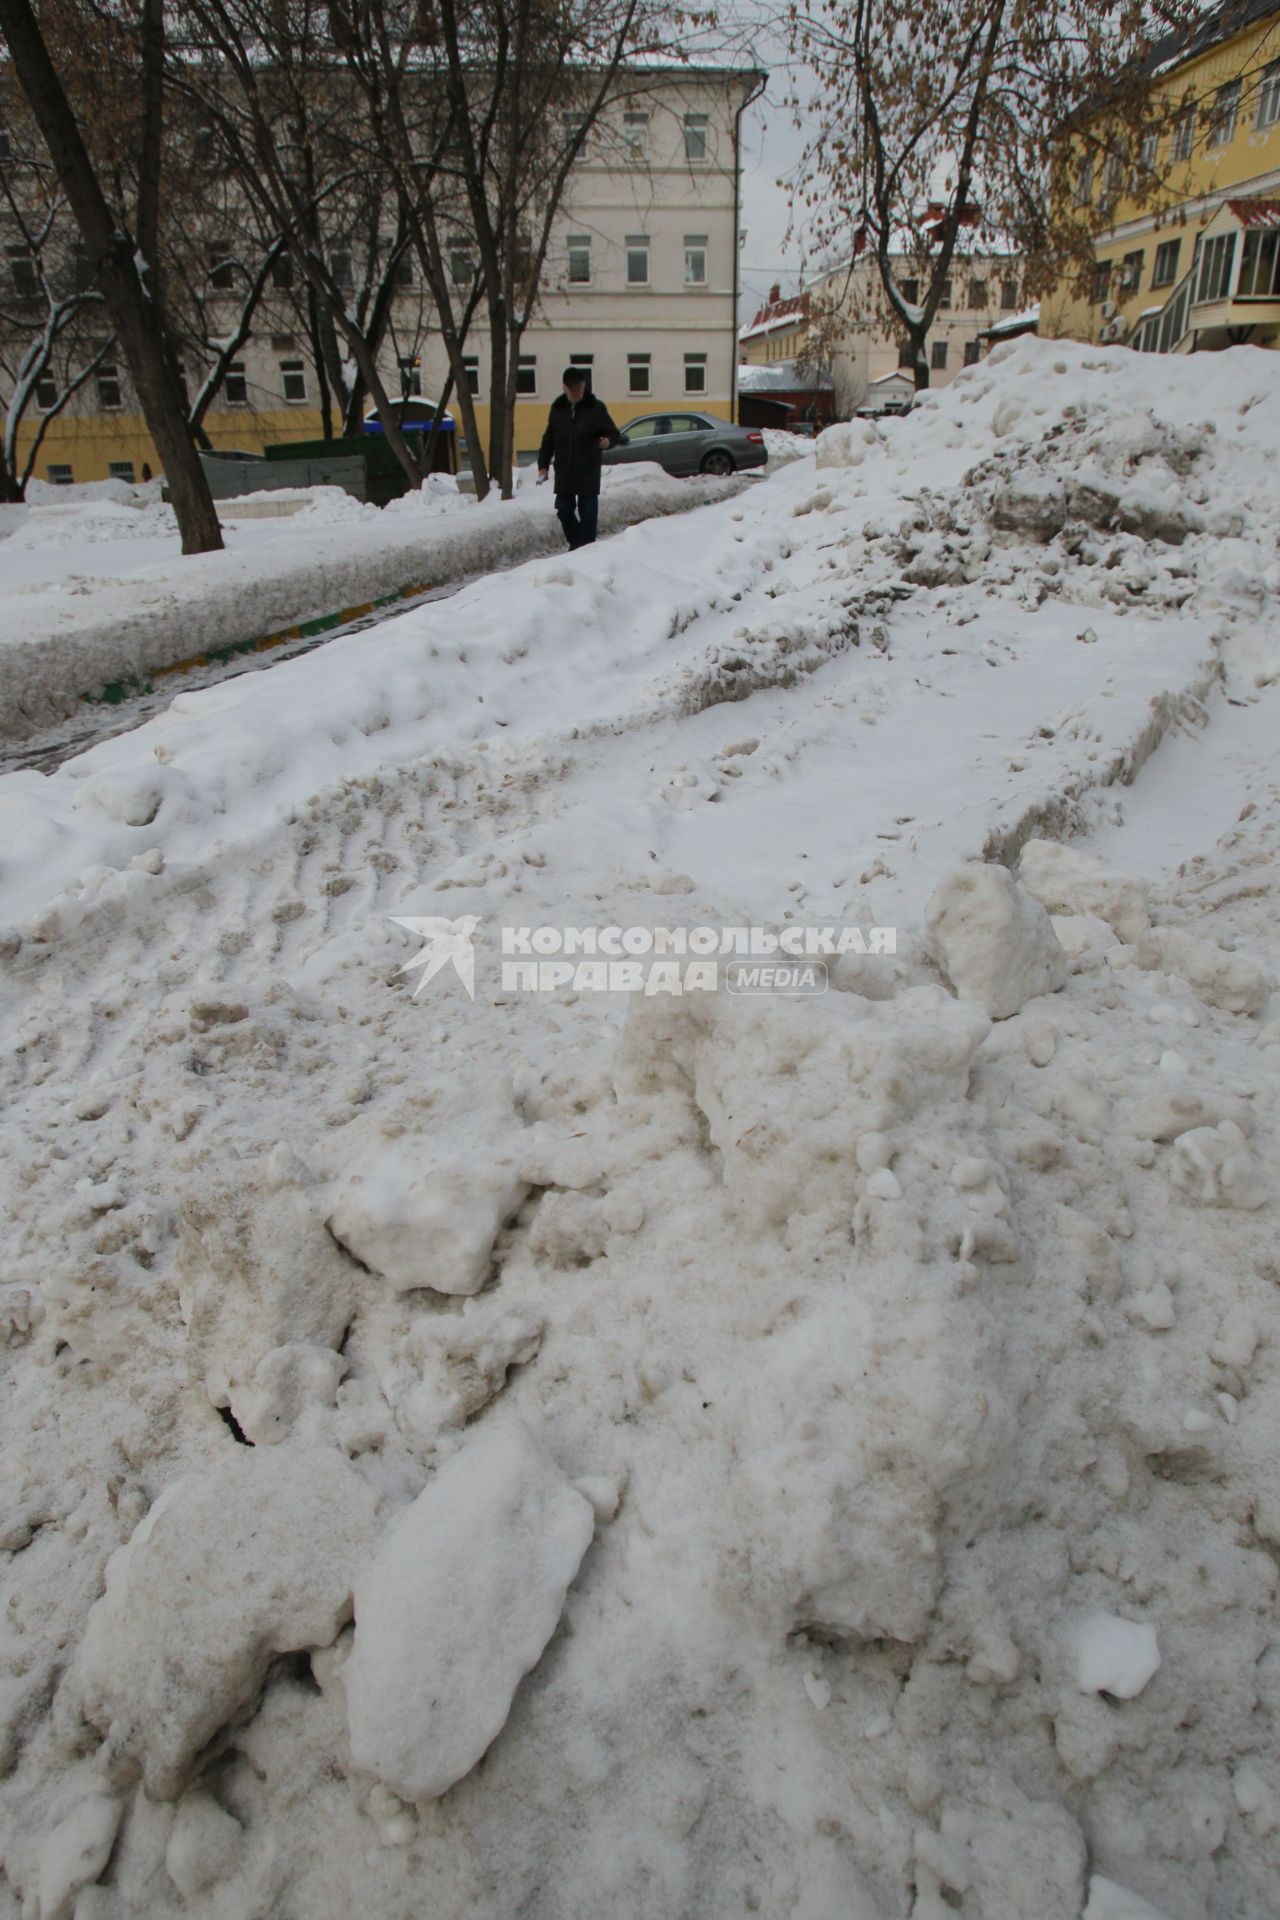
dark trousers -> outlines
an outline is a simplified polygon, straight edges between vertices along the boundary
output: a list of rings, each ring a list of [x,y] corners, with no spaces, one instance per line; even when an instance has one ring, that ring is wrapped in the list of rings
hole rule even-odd
[[[597,535],[599,494],[580,494],[557,492],[555,496],[555,508],[571,550],[595,542]]]

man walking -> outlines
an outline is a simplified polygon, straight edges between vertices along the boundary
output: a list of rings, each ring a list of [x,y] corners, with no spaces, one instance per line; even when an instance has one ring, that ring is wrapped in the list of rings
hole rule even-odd
[[[555,507],[571,551],[596,540],[603,450],[619,444],[622,437],[604,405],[588,389],[588,375],[580,368],[568,367],[563,374],[564,393],[553,402],[538,456],[539,479],[543,481],[554,462]]]

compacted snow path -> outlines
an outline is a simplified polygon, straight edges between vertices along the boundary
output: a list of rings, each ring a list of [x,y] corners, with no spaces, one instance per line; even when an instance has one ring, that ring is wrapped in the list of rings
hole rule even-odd
[[[1168,364],[1035,342],[994,356],[902,423],[844,428],[750,494],[476,586],[272,670],[212,687],[57,770],[0,779],[8,1244],[6,1382],[0,1914],[241,1916],[801,1916],[803,1920],[1231,1920],[1268,1911],[1280,1858],[1277,1416],[1276,835],[1277,377],[1249,351]],[[534,967],[537,929],[678,929],[853,930],[822,994],[603,992],[590,968],[539,994],[503,972],[503,931]],[[405,965],[445,926],[453,954],[429,980]]]

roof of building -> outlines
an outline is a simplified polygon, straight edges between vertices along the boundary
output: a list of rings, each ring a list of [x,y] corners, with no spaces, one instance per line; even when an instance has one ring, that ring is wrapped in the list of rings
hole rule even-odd
[[[1026,334],[1037,330],[1040,313],[1039,302],[1017,313],[1010,314],[982,330],[979,337],[994,340]]]
[[[759,309],[750,324],[741,330],[739,337],[744,340],[801,323],[809,317],[810,295],[808,290],[787,298],[768,301]]]
[[[1254,199],[1231,199],[1227,204],[1232,215],[1243,227],[1250,228],[1280,229],[1280,200],[1258,198]]]
[[[1224,0],[1222,4],[1213,9],[1195,26],[1178,29],[1156,41],[1150,50],[1145,65],[1149,73],[1166,72],[1197,57],[1246,30],[1249,26],[1280,12],[1280,0]]]
[[[830,391],[833,377],[826,369],[798,373],[796,360],[791,358],[764,365],[742,365],[738,371],[738,385],[740,393],[766,394],[770,393]]]

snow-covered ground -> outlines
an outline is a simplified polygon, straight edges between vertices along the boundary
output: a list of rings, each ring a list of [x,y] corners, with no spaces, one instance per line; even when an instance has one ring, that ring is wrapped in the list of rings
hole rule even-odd
[[[289,663],[197,694],[57,771],[0,780],[7,1266],[0,1915],[101,1920],[141,1915],[716,1920],[1241,1920],[1273,1912],[1280,1868],[1277,1144],[1277,852],[1280,370],[1255,350],[1172,361],[1032,341],[1000,350],[901,421],[853,424],[740,497],[520,568]],[[806,929],[846,931],[822,993],[696,991],[689,959],[737,926],[803,946]],[[600,929],[616,957],[669,928],[690,954],[635,962],[655,992],[598,991],[601,960],[580,955],[545,993],[521,984],[556,939],[532,929]]]
[[[507,566],[563,546],[551,489],[525,468],[510,502],[493,495],[479,503],[448,476],[430,476],[421,489],[378,510],[331,486],[264,493],[220,504],[225,547],[218,553],[183,559],[173,510],[159,500],[157,483],[135,488],[113,481],[62,488],[33,483],[31,505],[0,509],[0,738],[25,736],[68,715],[111,685],[144,683],[152,673],[216,650],[245,644],[380,598]],[[604,536],[649,516],[676,513],[734,494],[749,481],[705,479],[674,481],[653,464],[606,471],[599,526]],[[255,516],[286,503],[298,511],[266,518]]]

